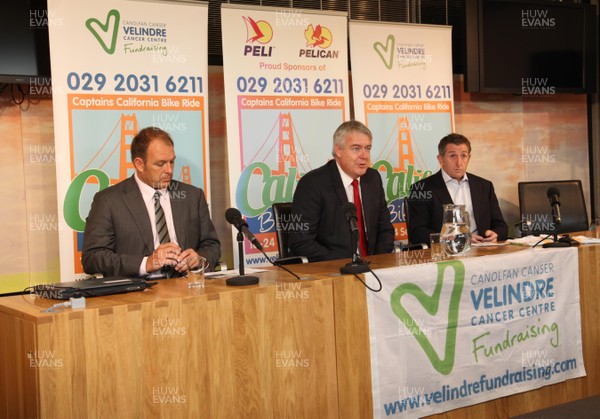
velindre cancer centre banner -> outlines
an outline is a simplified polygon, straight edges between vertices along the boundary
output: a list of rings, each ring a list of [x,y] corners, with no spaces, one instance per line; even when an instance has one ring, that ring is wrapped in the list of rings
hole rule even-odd
[[[60,17],[59,24],[49,26],[52,72],[54,123],[57,161],[67,162],[57,166],[57,177],[60,241],[61,280],[71,280],[75,274],[82,272],[80,257],[85,221],[95,193],[134,174],[129,149],[131,141],[140,129],[150,126],[161,128],[171,135],[175,143],[176,161],[174,179],[203,188],[209,198],[209,176],[207,96],[207,33],[208,7],[207,3],[114,0],[86,3],[80,7],[68,0],[48,0],[49,15]]]
[[[549,385],[585,375],[582,352],[579,294],[578,254],[576,248],[560,249],[533,249],[482,258],[469,258],[376,270],[383,285],[381,293],[368,293],[368,308],[371,348],[374,418],[409,418],[426,416]]]
[[[347,42],[347,15],[343,13],[331,13],[296,9],[254,8],[223,4],[221,9],[230,186],[231,206],[238,208],[267,253],[272,257],[277,253],[276,227],[271,208],[274,202],[291,202],[297,182],[303,174],[322,165],[331,158],[333,132],[348,117],[349,101]],[[248,265],[265,264],[266,260],[259,251],[245,242],[245,260]],[[237,264],[237,249],[234,245],[235,259]]]
[[[411,185],[422,178],[427,177],[438,169],[437,154],[437,145],[440,139],[454,130],[451,37],[451,28],[447,26],[397,24],[376,22],[350,21],[350,42],[354,111],[356,119],[364,121],[373,133],[372,158],[373,167],[380,172],[397,240],[403,240],[407,238],[403,204]]]

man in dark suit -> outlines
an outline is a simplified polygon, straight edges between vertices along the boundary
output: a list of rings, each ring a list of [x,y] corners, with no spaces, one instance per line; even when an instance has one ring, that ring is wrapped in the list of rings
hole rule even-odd
[[[162,273],[166,276],[177,276],[200,266],[200,257],[204,257],[213,269],[220,259],[220,244],[208,210],[204,192],[196,187],[172,180],[175,157],[173,142],[169,134],[155,127],[150,127],[140,131],[133,140],[131,146],[131,159],[136,171],[133,176],[96,194],[85,227],[82,255],[82,262],[85,272],[92,274],[101,273],[105,276],[143,276]]]
[[[471,155],[471,145],[467,138],[459,134],[451,134],[443,137],[438,146],[438,161],[441,167],[440,171],[412,185],[407,203],[408,207],[408,234],[409,242],[414,244],[421,243],[429,244],[431,233],[439,233],[442,227],[443,219],[443,204],[463,204],[470,215],[472,238],[471,243],[494,242],[507,239],[508,227],[502,215],[492,183],[487,180],[467,172],[467,168]]]
[[[362,234],[364,239],[360,255],[390,253],[394,247],[394,230],[391,222],[379,173],[371,167],[370,154],[372,139],[371,131],[363,124],[357,121],[349,121],[342,124],[334,134],[333,154],[334,158],[323,166],[307,173],[299,180],[293,199],[293,216],[303,228],[295,230],[289,237],[290,247],[295,255],[308,257],[309,262],[353,257],[355,250],[352,243],[350,226],[343,211],[343,204],[350,202],[357,204],[359,200],[363,205],[357,205],[358,225],[363,224]]]

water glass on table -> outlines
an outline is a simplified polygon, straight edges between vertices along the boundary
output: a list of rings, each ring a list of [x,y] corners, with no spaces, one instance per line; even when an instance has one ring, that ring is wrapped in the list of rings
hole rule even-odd
[[[191,270],[189,268],[187,274],[188,288],[192,289],[204,288],[205,282],[205,276],[204,274],[209,265],[207,260],[201,256],[200,260],[200,264],[198,268]]]
[[[431,257],[432,261],[439,261],[443,259],[443,251],[441,243],[441,233],[431,233],[430,236],[430,243]]]
[[[591,226],[591,229],[595,238],[600,238],[600,219],[594,219]]]

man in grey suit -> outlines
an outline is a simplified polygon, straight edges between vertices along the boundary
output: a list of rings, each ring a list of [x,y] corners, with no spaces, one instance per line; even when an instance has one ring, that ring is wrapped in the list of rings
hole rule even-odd
[[[85,226],[82,257],[84,271],[91,274],[101,273],[105,276],[141,276],[163,274],[168,277],[184,274],[187,270],[199,267],[203,256],[209,263],[209,269],[215,267],[221,257],[220,244],[209,213],[204,193],[201,189],[172,179],[175,159],[174,143],[168,133],[155,127],[149,127],[140,131],[131,143],[131,159],[136,171],[133,176],[96,194]]]

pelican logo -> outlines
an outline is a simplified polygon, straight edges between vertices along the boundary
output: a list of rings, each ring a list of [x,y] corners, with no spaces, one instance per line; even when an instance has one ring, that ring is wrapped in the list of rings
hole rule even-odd
[[[270,24],[263,20],[256,21],[249,17],[243,17],[246,28],[247,35],[246,38],[246,44],[244,47],[244,56],[249,55],[261,57],[268,57],[272,56],[273,46],[265,46],[273,39],[273,30]],[[255,43],[261,44],[263,45],[250,45]]]
[[[327,48],[331,45],[332,41],[332,35],[330,30],[326,27],[319,25],[313,28],[311,23],[307,28],[304,33],[307,42],[306,47],[319,47],[323,49]]]
[[[299,57],[310,58],[338,58],[339,51],[333,50],[325,50],[331,46],[333,40],[333,36],[329,28],[317,24],[314,28],[312,24],[309,24],[304,32],[304,34],[306,41],[306,49],[301,49],[299,52]]]

